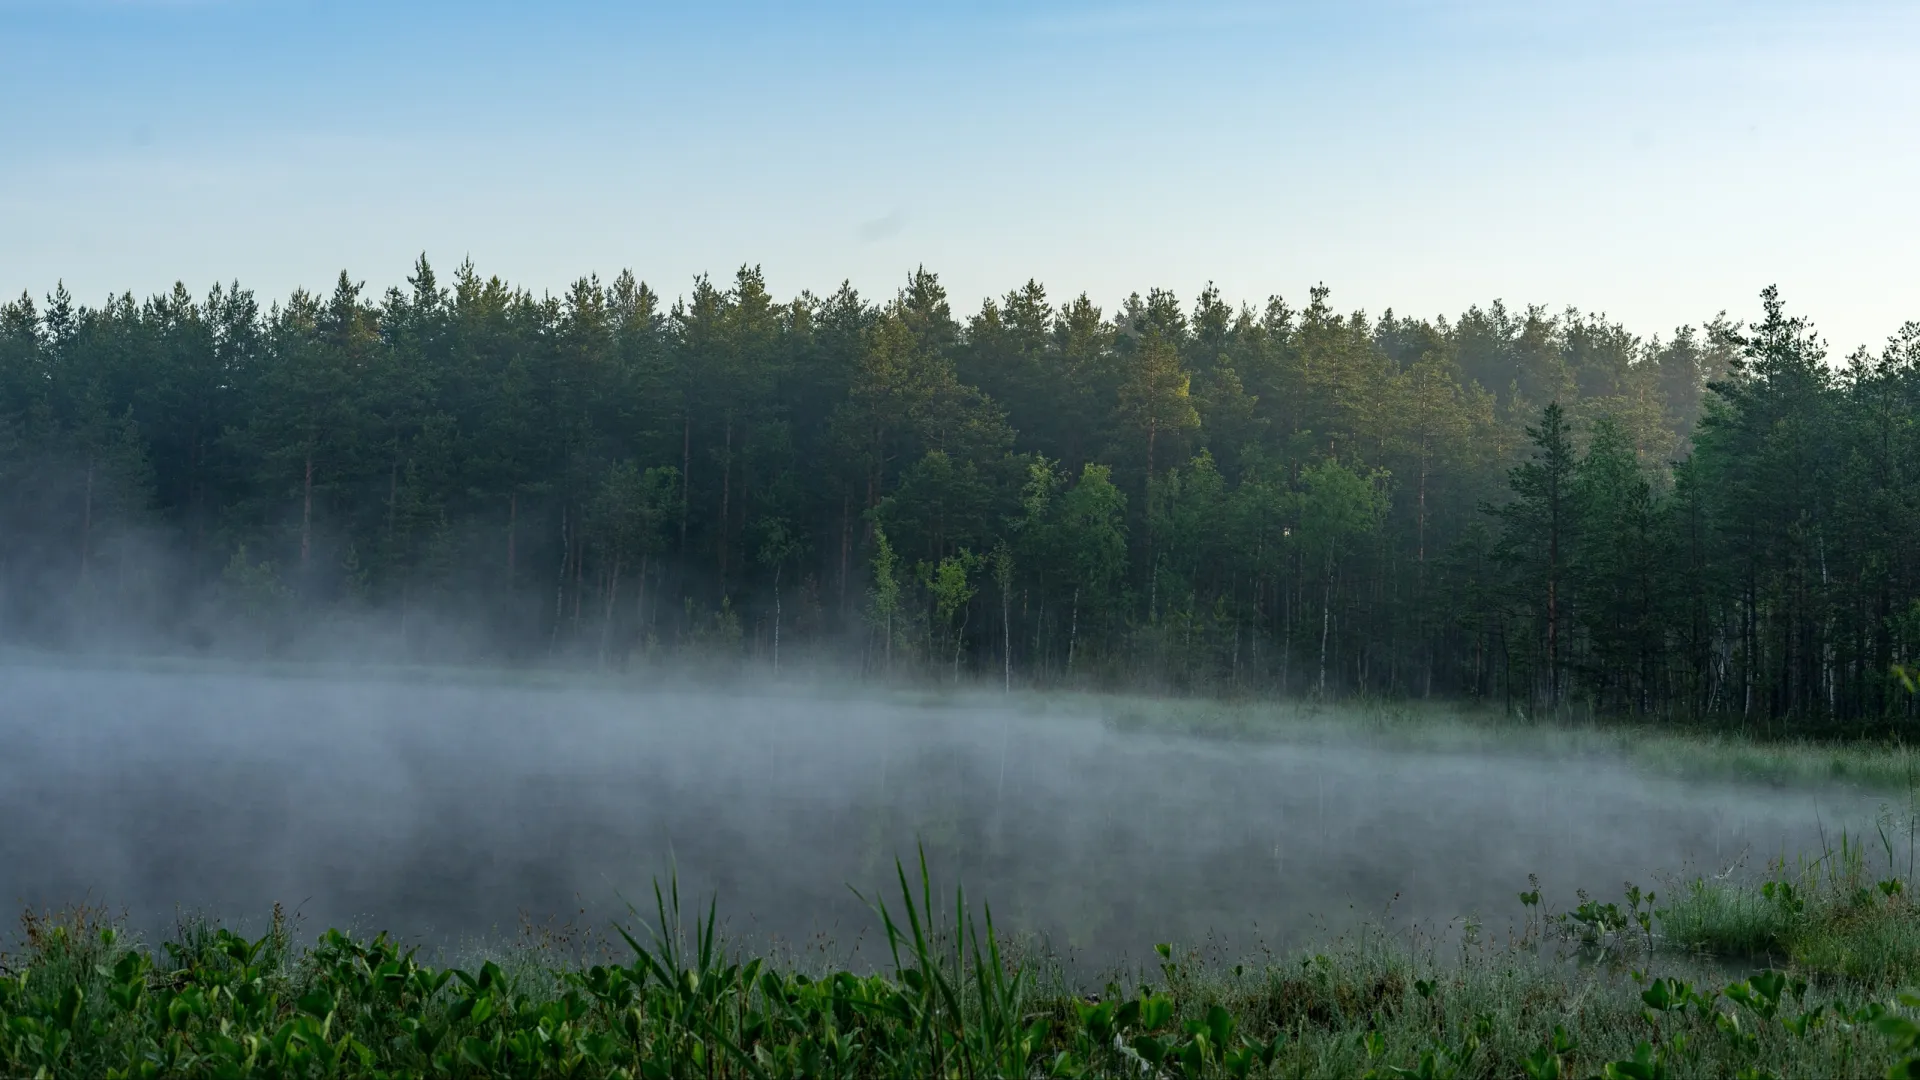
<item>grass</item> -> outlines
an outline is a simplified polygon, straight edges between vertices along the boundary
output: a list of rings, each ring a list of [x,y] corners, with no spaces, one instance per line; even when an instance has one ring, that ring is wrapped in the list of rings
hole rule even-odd
[[[1883,829],[1877,853],[1844,835],[1818,858],[1791,866],[1775,861],[1762,882],[1738,884],[1698,877],[1683,884],[1667,906],[1653,912],[1666,944],[1717,956],[1765,958],[1790,963],[1796,970],[1858,982],[1885,982],[1920,975],[1920,909],[1911,893],[1912,871]]]
[[[1033,1077],[1508,1077],[1881,1076],[1904,1064],[1920,1032],[1912,1023],[1920,998],[1900,995],[1920,938],[1904,889],[1880,889],[1863,858],[1847,853],[1797,870],[1794,892],[1702,881],[1662,909],[1651,895],[1551,914],[1532,890],[1528,929],[1507,941],[1483,941],[1475,931],[1426,937],[1368,931],[1297,954],[1239,962],[1162,944],[1153,968],[1115,974],[1097,994],[1069,985],[1045,959],[1008,950],[988,911],[934,891],[925,869],[898,875],[898,894],[871,903],[884,929],[888,957],[880,972],[813,970],[735,953],[716,937],[712,911],[686,919],[673,886],[657,891],[653,917],[619,932],[622,956],[590,964],[570,940],[539,936],[531,945],[438,968],[385,937],[357,938],[331,931],[302,948],[279,916],[259,939],[193,923],[151,949],[86,910],[30,919],[0,982],[0,1076],[93,1077]],[[1777,951],[1777,966],[1759,970],[1736,961]]]
[[[1601,755],[1627,760],[1644,771],[1687,779],[1733,779],[1797,787],[1848,785],[1874,792],[1906,794],[1920,785],[1920,749],[1892,739],[1825,742],[1799,738],[1773,739],[1744,734],[1585,716],[1528,719],[1465,703],[1367,700],[1328,704],[1311,701],[1249,702],[1084,695],[1055,695],[1065,702],[1057,708],[1094,713],[1118,730],[1165,732],[1215,738],[1304,742],[1360,742],[1393,749],[1559,757]]]

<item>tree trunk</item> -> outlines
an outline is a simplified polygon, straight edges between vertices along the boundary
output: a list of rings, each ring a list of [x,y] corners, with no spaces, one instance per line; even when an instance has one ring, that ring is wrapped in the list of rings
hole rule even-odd
[[[1420,573],[1420,582],[1424,587],[1425,535],[1427,518],[1426,501],[1426,493],[1428,473],[1428,459],[1426,443],[1423,436],[1421,449],[1418,488],[1418,540],[1417,555]]]
[[[1558,620],[1558,560],[1560,536],[1560,510],[1557,483],[1550,495],[1552,502],[1550,510],[1548,544],[1547,607],[1547,627],[1548,679],[1547,696],[1549,708],[1557,708],[1559,687]]]
[[[300,567],[303,580],[307,574],[310,558],[313,457],[311,447],[306,451],[303,490],[303,510],[300,546]]]
[[[573,556],[573,609],[572,613],[573,633],[579,634],[584,594],[583,580],[584,574],[584,552],[585,538],[576,527]]]
[[[682,562],[680,571],[684,574],[689,514],[690,455],[690,411],[683,413],[683,458],[679,537]],[[676,574],[676,580],[681,575]]]
[[[773,666],[776,676],[780,670],[780,645],[782,612],[781,587],[782,567],[776,562],[774,584],[775,613],[773,626],[772,645]]]
[[[846,613],[846,601],[850,548],[850,493],[843,493],[842,525],[839,564],[839,600],[840,613],[843,619]]]
[[[517,491],[510,494],[510,507],[507,543],[507,584],[510,593],[514,584],[516,573],[517,500]]]
[[[1011,671],[1010,593],[1010,584],[1003,583],[1002,591],[1003,607],[1003,693],[1010,693]]]
[[[1485,667],[1484,658],[1486,633],[1483,625],[1476,631],[1475,639],[1474,677],[1475,697],[1482,699],[1485,695]]]
[[[954,637],[953,680],[957,686],[960,662],[964,644],[964,632],[969,620],[970,612],[970,603],[963,612],[963,620]]]
[[[1034,669],[1030,676],[1030,683],[1038,681],[1045,673],[1046,667],[1043,635],[1045,628],[1045,594],[1043,590],[1040,601],[1035,608],[1033,630],[1034,647],[1031,659]],[[1041,588],[1045,588],[1045,583],[1042,579]]]
[[[1330,620],[1330,599],[1332,579],[1332,567],[1329,561],[1323,585],[1323,614],[1318,673],[1318,692],[1324,697],[1326,690],[1325,680],[1329,638]]]
[[[1147,613],[1149,625],[1156,623],[1157,591],[1157,575],[1154,558],[1153,508],[1151,498],[1151,486],[1155,462],[1155,440],[1157,429],[1157,419],[1150,417],[1147,446],[1147,469],[1143,492],[1142,506],[1145,512],[1145,544],[1146,570],[1149,580],[1149,605]]]
[[[205,509],[205,484],[204,479],[205,439],[202,435],[196,439],[192,462],[191,504],[194,525],[192,550],[194,555],[194,565],[197,573],[204,555]]]
[[[641,564],[636,582],[636,596],[635,609],[636,625],[643,642],[647,631],[646,595],[650,560],[650,554],[643,549]]]
[[[1242,629],[1237,618],[1233,627],[1234,633],[1230,664],[1230,677],[1229,684],[1231,689],[1238,690],[1238,672]]]
[[[883,486],[885,433],[883,428],[876,426],[873,431],[869,466],[866,472],[866,512],[863,516],[866,522],[863,532],[863,544],[872,545],[875,526],[872,512],[878,505],[878,491]]]
[[[1294,625],[1291,616],[1295,591],[1294,575],[1290,574],[1287,580],[1282,586],[1282,618],[1284,629],[1284,637],[1282,663],[1282,696],[1290,692],[1290,674]]]
[[[1547,586],[1547,611],[1548,615],[1547,636],[1548,667],[1547,676],[1547,702],[1550,708],[1558,705],[1558,664],[1557,579],[1551,568],[1552,555],[1550,553],[1550,568]]]
[[[564,593],[572,551],[568,530],[567,510],[563,505],[561,523],[562,554],[555,594],[555,615],[550,637],[550,652],[555,648],[562,623],[565,619]]]
[[[83,590],[87,585],[89,574],[91,527],[95,463],[89,458],[85,478],[83,513],[83,525],[79,548],[80,563],[79,583]]]
[[[730,520],[731,450],[732,418],[730,413],[725,420],[722,462],[723,478],[722,503],[719,518],[719,556],[718,560],[720,589],[723,598],[727,592],[727,581]]]
[[[1067,660],[1067,673],[1070,678],[1073,672],[1075,654],[1077,642],[1077,619],[1079,588],[1076,587],[1073,597],[1070,629],[1069,650]]]
[[[620,560],[616,557],[613,561],[604,603],[603,622],[600,639],[599,656],[599,664],[603,669],[606,665],[621,566]]]
[[[1756,597],[1757,590],[1752,569],[1749,567],[1746,584],[1742,629],[1745,646],[1742,666],[1743,692],[1742,717],[1751,717],[1755,678],[1758,662],[1759,638],[1756,609],[1757,604]]]
[[[391,551],[395,532],[397,511],[397,473],[399,461],[399,456],[397,451],[390,465],[390,476],[387,525],[386,529],[388,545]]]
[[[1421,606],[1425,604],[1427,595],[1425,577],[1425,535],[1427,523],[1426,491],[1429,472],[1429,457],[1426,437],[1423,433],[1421,448],[1418,494],[1417,598]],[[1428,627],[1423,635],[1425,660],[1423,698],[1431,696],[1435,659],[1438,648],[1432,628]]]

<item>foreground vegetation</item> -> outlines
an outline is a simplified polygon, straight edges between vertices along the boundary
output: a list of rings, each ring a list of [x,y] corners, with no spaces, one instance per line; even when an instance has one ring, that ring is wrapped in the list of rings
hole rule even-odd
[[[1901,875],[1881,877],[1850,839],[1818,860],[1752,885],[1698,879],[1666,902],[1631,885],[1620,902],[1586,898],[1558,912],[1537,885],[1519,896],[1526,918],[1502,942],[1469,924],[1429,937],[1364,933],[1295,957],[1229,965],[1162,944],[1154,967],[1111,979],[1098,994],[1068,985],[1046,961],[1008,949],[987,915],[977,921],[961,895],[938,902],[926,876],[899,875],[900,900],[875,904],[892,956],[884,972],[824,971],[735,955],[717,938],[711,912],[684,928],[676,889],[661,891],[649,928],[621,934],[626,959],[592,964],[539,947],[510,949],[458,966],[434,967],[387,937],[356,938],[331,930],[300,950],[279,915],[259,939],[197,924],[148,949],[88,912],[25,919],[25,940],[0,981],[0,1075],[115,1077],[530,1077],[1289,1076],[1613,1078],[1909,1075],[1920,1046],[1920,998],[1900,991],[1920,970],[1920,918]]]

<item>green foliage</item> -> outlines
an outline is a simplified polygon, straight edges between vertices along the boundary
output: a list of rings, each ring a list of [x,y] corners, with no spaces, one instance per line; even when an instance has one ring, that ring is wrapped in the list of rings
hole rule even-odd
[[[64,292],[0,305],[0,517],[8,522],[0,623],[30,641],[83,643],[121,628],[175,634],[203,594],[294,627],[347,607],[362,624],[391,620],[402,650],[432,649],[407,621],[447,613],[503,653],[604,662],[687,649],[766,659],[785,635],[838,644],[880,623],[879,667],[899,675],[999,668],[1002,681],[1130,681],[1195,690],[1472,698],[1528,715],[1612,713],[1822,738],[1910,725],[1920,708],[1889,673],[1920,656],[1920,323],[1834,364],[1809,326],[1767,289],[1750,327],[1721,320],[1649,340],[1590,312],[1476,307],[1448,321],[1338,313],[1327,290],[1238,310],[1211,288],[1190,304],[1157,289],[1104,311],[1083,295],[1058,304],[1034,281],[964,316],[924,268],[878,303],[850,289],[778,301],[754,265],[665,298],[627,272],[539,297],[463,265],[444,282],[423,256],[401,286],[375,296],[350,277],[264,305],[239,286],[82,305]],[[947,612],[917,568],[1004,542],[1012,569]],[[298,635],[247,632],[264,649]]]
[[[1299,541],[1314,563],[1333,563],[1359,539],[1371,533],[1380,526],[1388,505],[1384,472],[1366,475],[1334,459],[1327,459],[1305,470],[1301,475],[1299,499]]]
[[[243,543],[234,552],[223,571],[222,580],[230,603],[245,617],[256,619],[275,613],[292,598],[292,592],[280,579],[275,567],[269,561],[252,559]]]
[[[1059,498],[1056,534],[1065,551],[1070,578],[1077,590],[1085,591],[1084,602],[1094,604],[1110,599],[1125,570],[1127,532],[1123,521],[1127,499],[1112,481],[1109,468],[1091,464],[1084,467],[1078,481]]]
[[[1651,1078],[1689,1076],[1911,1075],[1920,1052],[1920,998],[1877,976],[1816,977],[1769,967],[1731,978],[1710,968],[1655,974],[1534,962],[1523,948],[1475,947],[1443,962],[1393,936],[1363,937],[1305,955],[1215,970],[1170,945],[1157,946],[1159,974],[1090,994],[1068,987],[1006,947],[987,908],[975,911],[961,890],[937,891],[925,860],[895,867],[896,893],[868,900],[886,940],[884,971],[804,973],[731,949],[719,936],[716,903],[688,918],[675,880],[656,886],[650,919],[619,931],[629,957],[583,966],[537,957],[438,966],[383,934],[363,939],[331,930],[296,950],[280,917],[258,938],[195,923],[149,950],[87,911],[27,918],[25,943],[0,980],[0,1075],[136,1077],[639,1077],[1156,1076],[1225,1078],[1348,1075],[1388,1079],[1486,1076]],[[1628,893],[1628,913],[1654,899]]]
[[[1566,594],[1567,570],[1578,525],[1574,507],[1576,462],[1571,429],[1559,401],[1549,402],[1538,425],[1525,430],[1533,447],[1529,459],[1514,467],[1507,478],[1514,499],[1496,512],[1503,526],[1498,549],[1501,560],[1511,568],[1514,605],[1527,614],[1533,629],[1522,655],[1530,658],[1538,693],[1547,707],[1557,707],[1564,692],[1562,671],[1567,651],[1569,598]]]
[[[876,526],[872,570],[871,608],[873,621],[881,632],[888,664],[891,665],[893,647],[896,639],[895,620],[900,615],[901,606],[897,559],[883,528]]]
[[[942,558],[937,564],[921,564],[921,581],[934,606],[934,624],[951,644],[955,676],[957,680],[967,617],[971,602],[979,590],[971,578],[984,560],[963,547],[959,553]]]

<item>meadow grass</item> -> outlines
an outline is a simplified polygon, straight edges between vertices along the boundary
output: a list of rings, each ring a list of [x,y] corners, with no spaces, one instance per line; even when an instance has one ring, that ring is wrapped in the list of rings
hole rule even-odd
[[[1798,787],[1844,785],[1881,793],[1909,793],[1920,787],[1920,749],[1895,739],[1826,741],[1656,723],[1578,713],[1557,717],[1525,717],[1461,702],[1365,699],[1341,702],[1148,698],[1136,695],[1055,695],[1050,708],[1096,715],[1116,730],[1165,732],[1213,738],[1321,743],[1354,743],[1405,750],[1564,757],[1599,754],[1624,760],[1647,772],[1689,779],[1731,779]]]
[[[1764,958],[1808,973],[1860,982],[1896,981],[1920,975],[1920,906],[1914,902],[1912,869],[1883,829],[1877,849],[1843,834],[1819,856],[1789,865],[1783,860],[1771,863],[1762,881],[1737,883],[1700,876],[1680,884],[1665,906],[1653,911],[1665,945],[1721,957]]]

